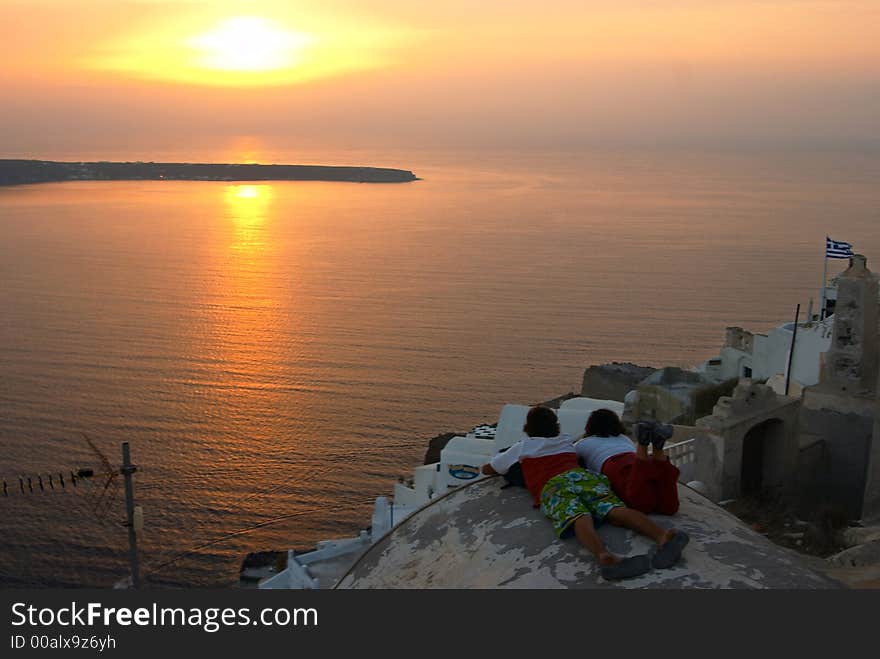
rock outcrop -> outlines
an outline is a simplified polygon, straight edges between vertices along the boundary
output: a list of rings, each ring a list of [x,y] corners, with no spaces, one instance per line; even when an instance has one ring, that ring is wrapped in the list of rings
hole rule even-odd
[[[612,363],[590,366],[585,370],[582,383],[581,396],[609,400],[623,401],[628,392],[635,389],[638,384],[653,373],[656,369],[627,362],[621,363],[612,361]]]

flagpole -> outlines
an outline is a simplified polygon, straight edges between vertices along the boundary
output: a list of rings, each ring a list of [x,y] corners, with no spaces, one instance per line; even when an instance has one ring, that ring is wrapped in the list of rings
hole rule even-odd
[[[824,260],[823,275],[821,293],[820,320],[824,320],[825,316],[826,302],[827,269],[828,238],[826,235],[826,247],[824,251]]]

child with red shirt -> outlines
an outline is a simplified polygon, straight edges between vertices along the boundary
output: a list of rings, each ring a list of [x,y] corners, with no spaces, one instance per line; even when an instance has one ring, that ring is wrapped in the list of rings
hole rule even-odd
[[[628,508],[613,492],[606,477],[579,467],[577,456],[571,437],[561,434],[556,414],[548,407],[536,406],[529,410],[524,428],[528,437],[495,456],[481,470],[486,474],[504,474],[518,461],[521,465],[524,479],[537,507],[550,519],[559,538],[573,530],[576,537],[598,560],[602,576],[607,579],[622,579],[644,574],[653,566],[659,568],[671,567],[678,561],[688,538],[684,532],[660,527],[639,511]],[[613,524],[635,530],[653,539],[659,546],[652,559],[645,555],[621,558],[609,552],[595,530],[594,520],[599,523],[606,519]]]

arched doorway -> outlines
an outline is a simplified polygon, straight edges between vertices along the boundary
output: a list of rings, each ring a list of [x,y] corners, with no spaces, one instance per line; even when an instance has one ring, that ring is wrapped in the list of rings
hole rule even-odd
[[[782,459],[784,424],[780,419],[769,419],[752,427],[743,437],[740,477],[740,492],[742,496],[757,499],[765,498],[776,495],[784,482],[784,465]]]

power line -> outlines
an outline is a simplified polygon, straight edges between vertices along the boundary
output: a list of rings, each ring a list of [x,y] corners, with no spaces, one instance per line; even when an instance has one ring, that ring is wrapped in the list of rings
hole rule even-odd
[[[247,502],[259,497],[268,496],[277,493],[295,483],[291,477],[282,482],[263,491],[256,491],[235,500],[230,503],[231,506],[241,508]],[[325,466],[320,472],[311,472],[311,477],[321,476],[333,470],[331,466]],[[163,488],[163,483],[155,483],[150,486],[156,489]],[[148,486],[143,485],[138,486],[139,492]],[[193,553],[197,549],[191,549],[183,554]],[[214,543],[210,540],[206,540],[208,546]],[[238,532],[233,531],[230,537],[234,537]],[[181,556],[170,561],[172,562],[179,560]],[[302,512],[307,513],[312,511],[310,509]],[[241,470],[233,470],[239,474]]]
[[[244,535],[256,530],[293,518],[317,512],[333,512],[350,507],[351,503],[329,508],[313,508],[302,510],[258,523],[220,536],[212,540],[194,546],[176,555],[170,559],[144,570],[148,574],[153,574],[166,567],[200,550],[214,545],[237,536]],[[362,504],[369,504],[370,500],[365,500]]]
[[[103,527],[102,539],[109,546],[117,545],[119,520],[113,523],[114,532],[110,530],[106,519],[115,504],[120,482],[120,471],[115,469],[87,434],[81,433],[99,462],[99,469],[86,468],[75,470],[49,470],[2,479],[3,497],[58,492],[76,493],[81,495],[67,500],[74,504],[78,515],[85,515],[100,523],[96,529]],[[359,505],[359,502],[349,502],[329,508],[317,506],[283,515],[222,534],[195,544],[191,547],[168,558],[154,563],[144,570],[144,574],[154,574],[199,551],[226,541],[294,518],[321,512],[329,513]],[[231,504],[240,507],[258,497],[268,497],[296,484],[294,478],[289,477],[279,484],[238,497]],[[204,469],[186,477],[191,480],[202,481],[219,478],[224,475],[241,474],[241,470],[234,467],[222,468]],[[160,475],[159,482],[139,484],[138,489],[157,491],[169,487],[169,481],[176,480]],[[133,502],[129,502],[128,522],[121,525],[128,527],[130,535],[134,532],[132,518]],[[325,466],[310,473],[310,479],[326,474],[332,468]],[[132,548],[131,552],[133,557],[133,575],[136,575],[137,548]],[[268,473],[272,470],[267,467],[259,475]],[[161,470],[147,470],[155,474]],[[138,473],[144,471],[138,466]]]
[[[267,496],[271,494],[276,493],[282,489],[289,486],[293,483],[293,479],[289,478],[283,482],[264,491],[253,492],[232,502],[233,506],[241,507],[247,502],[261,496]],[[190,549],[182,555],[193,553],[197,549]],[[179,556],[169,562],[174,562],[183,556]],[[214,541],[207,540],[207,547]],[[323,473],[330,470],[328,466]],[[233,536],[237,532],[232,532]]]

